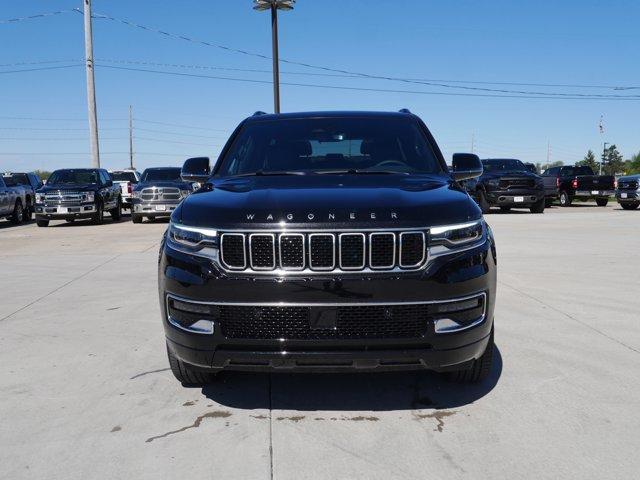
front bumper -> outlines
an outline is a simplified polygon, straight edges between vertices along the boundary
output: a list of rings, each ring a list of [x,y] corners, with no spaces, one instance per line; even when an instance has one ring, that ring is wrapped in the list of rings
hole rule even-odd
[[[91,218],[96,212],[96,205],[93,203],[86,203],[84,204],[73,204],[69,205],[55,204],[35,204],[35,210],[36,218],[47,219],[72,219]]]
[[[618,190],[615,195],[618,202],[621,203],[635,203],[640,202],[640,190],[626,190],[622,191]]]
[[[163,244],[159,266],[159,290],[163,324],[169,347],[176,356],[193,368],[203,370],[323,370],[374,369],[378,370],[424,368],[439,371],[462,368],[481,356],[486,347],[492,327],[495,301],[496,265],[492,237],[486,243],[466,252],[433,259],[423,271],[391,274],[310,275],[304,278],[261,278],[233,275],[222,271],[209,261],[180,253]],[[241,338],[225,335],[224,325],[216,325],[212,334],[194,333],[183,329],[169,321],[167,296],[216,305],[304,305],[318,309],[357,305],[363,306],[426,303],[442,303],[478,295],[485,294],[484,314],[479,322],[458,331],[437,333],[434,321],[425,319],[425,330],[412,338]]]
[[[508,190],[491,190],[487,191],[486,197],[488,201],[492,206],[528,207],[545,198],[545,193],[543,189],[519,189],[517,190],[512,189]]]
[[[133,199],[133,213],[140,214],[149,217],[169,217],[178,206],[180,202],[178,201],[166,202],[152,202],[144,203],[137,199]]]

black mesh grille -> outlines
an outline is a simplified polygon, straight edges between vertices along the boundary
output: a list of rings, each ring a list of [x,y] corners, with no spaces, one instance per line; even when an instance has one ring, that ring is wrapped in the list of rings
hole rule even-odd
[[[251,259],[251,264],[252,268],[261,269],[270,269],[275,268],[274,241],[274,237],[271,235],[253,235],[250,237]]]
[[[301,235],[280,235],[280,261],[282,268],[300,269],[304,267],[304,237]]]
[[[372,234],[370,237],[370,266],[373,268],[393,268],[395,261],[395,235],[392,233],[382,233],[380,234]]]
[[[513,179],[500,179],[499,183],[501,188],[533,188],[535,185],[535,180],[527,178],[517,178]]]
[[[422,233],[414,232],[410,232],[401,234],[401,246],[400,263],[402,267],[410,267],[418,264],[422,262],[424,254],[424,237]]]
[[[340,263],[342,268],[350,269],[358,269],[364,267],[364,235],[360,234],[344,234],[340,236]]]
[[[244,268],[246,265],[244,245],[244,235],[234,235],[226,234],[222,236],[222,261],[228,266],[234,268]]]
[[[329,269],[334,267],[334,239],[333,235],[313,235],[309,237],[310,253],[310,267],[313,269]]]
[[[619,181],[618,184],[618,189],[625,190],[637,190],[638,188],[638,181],[632,180],[630,181]]]
[[[241,306],[222,306],[220,321],[223,335],[228,338],[257,339],[347,339],[390,338],[419,338],[425,335],[429,319],[427,305],[400,305],[396,306],[346,306],[337,308],[336,328],[314,329],[310,328],[310,307],[263,307]]]

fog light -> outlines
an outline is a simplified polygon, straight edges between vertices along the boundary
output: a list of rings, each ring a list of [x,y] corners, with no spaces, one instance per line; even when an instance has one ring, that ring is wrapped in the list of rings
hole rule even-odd
[[[195,313],[209,314],[210,310],[209,306],[205,304],[189,303],[173,299],[171,300],[173,308],[186,312]]]
[[[455,331],[464,327],[453,320],[446,318],[442,319],[435,320],[435,333],[443,333]]]
[[[475,298],[464,301],[461,301],[453,303],[445,303],[437,305],[437,312],[441,313],[450,312],[455,312],[477,307],[479,304],[479,298]]]
[[[214,322],[210,320],[201,319],[187,327],[181,327],[187,330],[194,332],[194,333],[213,334],[215,329]]]

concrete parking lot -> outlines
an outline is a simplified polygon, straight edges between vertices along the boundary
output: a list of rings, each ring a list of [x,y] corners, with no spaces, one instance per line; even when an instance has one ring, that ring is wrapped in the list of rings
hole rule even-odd
[[[450,384],[431,372],[323,375],[279,374],[224,374],[219,382],[205,388],[182,388],[168,369],[158,306],[156,261],[159,241],[167,223],[132,224],[129,220],[101,225],[52,223],[50,229],[0,221],[0,478],[13,479],[160,478],[275,479],[404,479],[637,478],[640,462],[640,211],[623,211],[614,203],[605,208],[581,204],[568,209],[550,208],[543,215],[495,213],[487,216],[498,243],[499,283],[496,317],[496,366],[488,382],[473,387]]]

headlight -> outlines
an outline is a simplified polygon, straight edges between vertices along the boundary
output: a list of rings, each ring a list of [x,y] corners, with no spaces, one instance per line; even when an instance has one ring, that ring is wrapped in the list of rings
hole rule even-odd
[[[212,258],[217,258],[218,246],[218,235],[216,230],[205,228],[193,227],[176,224],[172,222],[169,226],[167,233],[167,240],[171,247],[185,253],[191,253]]]
[[[181,194],[182,198],[184,198],[188,196],[191,192],[191,190],[181,190]]]
[[[449,250],[472,244],[481,240],[484,236],[484,220],[478,220],[473,222],[445,226],[433,227],[429,230],[430,239],[429,243],[430,247],[435,246],[442,246],[448,248]]]
[[[45,201],[45,194],[43,193],[36,193],[36,203],[44,203]]]
[[[95,193],[93,192],[84,192],[84,195],[87,202],[93,202],[95,199]]]

